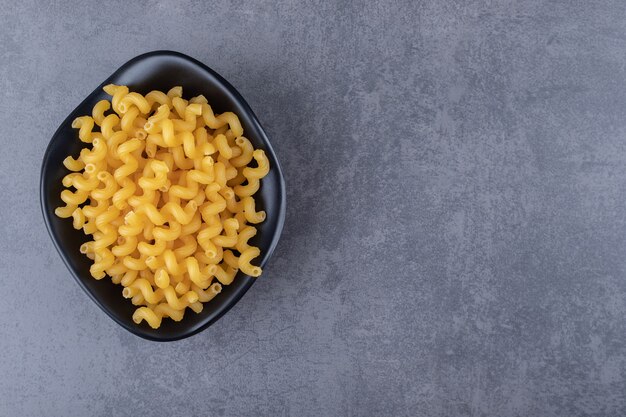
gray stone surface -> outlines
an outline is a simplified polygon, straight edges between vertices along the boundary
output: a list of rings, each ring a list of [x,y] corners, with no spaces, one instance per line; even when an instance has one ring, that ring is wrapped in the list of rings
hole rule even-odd
[[[626,10],[622,1],[511,1],[333,2],[153,1],[100,3],[82,1],[0,2],[0,214],[0,416],[266,415],[271,416],[626,416]],[[81,99],[127,59],[154,49],[173,49],[189,54],[219,71],[243,93],[265,126],[283,164],[288,187],[288,212],[284,235],[263,277],[233,310],[207,331],[184,341],[162,344],[141,340],[117,326],[85,296],[67,272],[46,233],[39,208],[38,177],[43,151],[57,126]]]

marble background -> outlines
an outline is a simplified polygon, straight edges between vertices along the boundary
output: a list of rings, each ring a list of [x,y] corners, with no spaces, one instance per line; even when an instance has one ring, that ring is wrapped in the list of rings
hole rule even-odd
[[[622,1],[321,1],[159,1],[113,2],[0,0],[0,280],[0,416],[201,416],[626,416],[626,9]],[[284,168],[288,192],[288,211],[283,237],[264,274],[242,301],[214,326],[189,340],[162,344],[145,341],[121,329],[89,300],[69,275],[45,230],[38,197],[40,163],[49,138],[66,115],[96,86],[129,58],[155,49],[172,49],[191,55],[215,69],[237,87],[263,122]]]

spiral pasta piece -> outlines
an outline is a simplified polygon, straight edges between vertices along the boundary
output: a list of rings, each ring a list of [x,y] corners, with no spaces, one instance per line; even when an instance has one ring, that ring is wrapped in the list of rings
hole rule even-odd
[[[122,294],[125,298],[131,298],[140,293],[147,302],[151,304],[157,304],[163,299],[164,295],[163,291],[160,288],[155,291],[149,281],[143,278],[137,278],[132,284],[128,286],[123,289]]]

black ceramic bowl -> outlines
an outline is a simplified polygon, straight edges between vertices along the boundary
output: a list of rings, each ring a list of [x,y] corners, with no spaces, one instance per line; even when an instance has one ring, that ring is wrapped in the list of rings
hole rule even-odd
[[[122,287],[114,284],[107,278],[98,281],[91,277],[89,271],[91,261],[79,252],[80,245],[90,239],[81,232],[73,229],[71,219],[60,219],[54,213],[55,208],[64,205],[59,196],[62,190],[61,180],[68,172],[61,163],[68,154],[77,157],[84,144],[77,139],[77,131],[71,128],[72,121],[78,116],[91,114],[92,107],[101,99],[111,99],[102,90],[103,86],[110,83],[129,86],[131,90],[145,94],[152,90],[168,91],[173,86],[182,85],[185,98],[203,94],[217,113],[232,111],[238,115],[244,129],[244,134],[256,148],[264,149],[272,168],[262,182],[260,190],[255,196],[259,209],[266,210],[267,219],[258,226],[258,233],[250,242],[261,249],[261,258],[256,260],[263,268],[274,251],[283,227],[286,205],[284,181],[279,163],[266,135],[256,117],[241,95],[222,77],[200,62],[180,53],[168,51],[155,51],[136,57],[125,64],[99,86],[65,119],[52,138],[45,153],[42,165],[40,190],[42,209],[46,225],[54,243],[63,260],[78,283],[97,305],[122,327],[141,337],[156,341],[170,341],[188,337],[208,327],[229,310],[250,288],[255,279],[240,273],[231,285],[223,287],[223,291],[209,303],[205,303],[203,311],[199,314],[187,310],[183,320],[178,323],[166,318],[159,329],[152,329],[143,321],[139,326],[132,321],[132,315],[136,307],[121,296]],[[264,274],[260,279],[268,278]]]

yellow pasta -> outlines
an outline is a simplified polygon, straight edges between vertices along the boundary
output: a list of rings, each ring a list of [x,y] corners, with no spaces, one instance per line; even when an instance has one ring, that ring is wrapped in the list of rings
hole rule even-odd
[[[121,114],[125,114],[131,110],[135,106],[142,114],[146,114],[150,111],[151,107],[150,103],[141,95],[135,92],[130,92],[123,97],[118,105],[118,109]]]
[[[94,126],[94,119],[89,116],[83,116],[75,119],[72,123],[72,128],[79,129],[79,139],[83,142],[88,143],[92,143],[92,130]]]
[[[201,302],[208,302],[216,296],[221,292],[222,288],[221,284],[217,283],[213,283],[208,289],[204,290],[194,285],[190,286],[198,296],[198,300]]]
[[[157,329],[165,317],[179,322],[188,308],[199,314],[203,309],[203,303],[209,302],[221,292],[222,286],[231,284],[239,271],[256,278],[263,270],[252,263],[261,251],[250,243],[258,231],[254,225],[265,221],[266,213],[258,209],[254,196],[270,168],[266,155],[243,136],[243,128],[236,114],[230,112],[215,114],[204,95],[184,100],[182,88],[177,86],[166,92],[152,91],[144,96],[123,86],[110,84],[103,88],[112,100],[101,100],[93,108],[91,115],[80,116],[72,122],[79,140],[87,145],[77,157],[68,156],[62,163],[71,172],[63,177],[61,199],[65,204],[54,211],[61,218],[71,218],[74,229],[81,229],[94,240],[82,244],[79,251],[93,261],[89,271],[96,280],[108,275],[114,284],[123,286],[122,295],[137,307],[132,318],[136,324],[144,322]]]
[[[167,105],[168,110],[171,105],[171,101],[167,95],[161,91],[153,90],[145,96],[146,99],[153,109],[155,103],[159,105]]]
[[[244,197],[241,201],[241,205],[243,208],[244,215],[246,220],[250,223],[256,224],[264,221],[266,217],[265,211],[261,211],[257,212],[255,208],[255,201],[252,197],[248,196],[249,197]],[[238,213],[242,210],[237,210]]]
[[[223,285],[230,285],[234,279],[236,275],[238,270],[230,266],[226,266],[226,268],[220,265],[218,265],[216,270],[215,275],[219,282]]]
[[[262,273],[261,268],[252,265],[250,262],[253,258],[260,256],[260,250],[256,247],[249,247],[241,253],[238,261],[239,267],[245,274],[255,277],[259,276]]]
[[[85,163],[80,160],[81,159],[77,160],[70,156],[68,156],[68,157],[64,159],[63,164],[68,170],[73,171],[80,171],[84,169],[85,165]]]
[[[114,256],[119,257],[124,257],[129,255],[133,253],[137,247],[137,237],[128,235],[130,236],[122,236],[118,237],[117,244],[111,250]]]
[[[106,139],[110,138],[114,134],[115,130],[114,129],[119,125],[120,119],[116,114],[110,114],[104,118],[101,124],[100,129],[103,137]]]
[[[250,246],[248,243],[249,240],[256,235],[257,231],[256,227],[251,226],[247,226],[242,229],[238,235],[238,238],[236,246],[236,251],[242,252],[249,248]]]
[[[154,309],[147,307],[139,307],[133,314],[133,320],[136,324],[140,324],[144,319],[152,328],[156,329],[160,327],[162,319],[162,315],[157,314]],[[132,303],[136,305],[138,304]]]
[[[72,212],[73,222],[73,227],[76,229],[80,229],[84,226],[85,222],[85,216],[81,208],[77,208]]]
[[[155,283],[159,288],[164,289],[170,287],[170,279],[169,275],[165,269],[159,269],[155,274]]]

